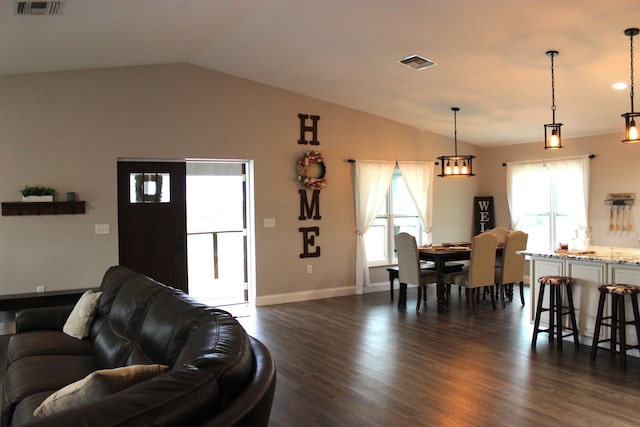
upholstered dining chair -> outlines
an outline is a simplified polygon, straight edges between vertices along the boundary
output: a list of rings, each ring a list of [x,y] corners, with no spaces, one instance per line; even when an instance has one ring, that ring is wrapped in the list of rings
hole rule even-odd
[[[430,283],[436,283],[437,279],[437,274],[433,271],[428,271],[421,268],[419,255],[415,237],[407,233],[403,232],[395,235],[395,245],[397,253],[399,271],[398,271],[400,286],[400,295],[406,295],[406,289],[408,284],[417,285],[418,293],[416,311],[420,310],[421,301],[423,298],[426,306],[426,285]],[[399,296],[399,304],[403,297]]]
[[[525,259],[523,255],[517,253],[517,251],[525,250],[527,245],[528,234],[517,230],[509,233],[507,237],[503,252],[501,265],[497,265],[495,271],[495,283],[498,289],[500,296],[502,307],[505,308],[505,291],[510,301],[513,301],[513,290],[515,283],[519,284],[521,304],[525,306],[523,285],[524,273],[524,263]]]
[[[475,299],[473,295],[474,290],[479,290],[486,286],[490,288],[491,301],[494,311],[496,307],[495,300],[495,293],[492,291],[495,284],[495,264],[497,239],[495,235],[491,233],[485,232],[472,237],[471,256],[468,267],[459,272],[446,274],[444,278],[445,282],[459,285],[466,288],[467,300],[471,302],[472,311],[475,315]]]

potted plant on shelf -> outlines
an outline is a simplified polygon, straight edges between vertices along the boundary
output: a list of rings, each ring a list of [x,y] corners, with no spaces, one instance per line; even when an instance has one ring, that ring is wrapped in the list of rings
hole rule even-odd
[[[48,187],[36,185],[37,186],[30,186],[26,185],[21,191],[22,197],[22,202],[52,202],[55,193],[55,189]]]

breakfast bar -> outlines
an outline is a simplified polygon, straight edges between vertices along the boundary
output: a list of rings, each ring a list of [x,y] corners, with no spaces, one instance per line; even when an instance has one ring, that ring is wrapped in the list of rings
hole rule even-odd
[[[529,268],[531,307],[536,307],[538,294],[538,278],[546,275],[567,276],[574,279],[573,295],[579,334],[583,337],[590,337],[584,344],[589,344],[593,336],[599,297],[598,285],[609,283],[625,284],[640,286],[640,249],[611,247],[590,246],[587,250],[567,250],[545,251],[526,250],[521,252],[529,261]],[[531,322],[535,314],[532,309]],[[632,312],[629,306],[628,313]]]

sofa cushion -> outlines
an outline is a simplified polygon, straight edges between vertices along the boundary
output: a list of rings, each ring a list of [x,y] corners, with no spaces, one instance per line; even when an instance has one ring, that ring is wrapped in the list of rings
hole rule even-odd
[[[95,360],[92,356],[80,355],[49,355],[45,356],[33,356],[20,359],[8,366],[4,382],[3,423],[6,419],[11,419],[15,406],[26,397],[34,394],[47,391],[51,393],[66,385],[83,378],[92,372],[98,369]]]
[[[112,266],[106,271],[101,283],[100,289],[103,293],[100,298],[98,306],[98,315],[101,316],[108,317],[110,313],[112,305],[117,295],[126,282],[131,278],[138,274],[133,271],[123,266]]]
[[[164,372],[169,368],[165,365],[155,364],[151,365],[138,365],[95,371],[84,378],[62,388],[49,396],[34,410],[33,416],[45,416],[57,413],[67,409],[87,404],[136,384],[154,377]]]
[[[96,313],[98,301],[102,293],[103,292],[94,292],[88,289],[80,298],[74,307],[63,327],[63,332],[68,335],[75,338],[80,339],[86,338],[89,334],[91,323]]]
[[[34,331],[21,333],[11,336],[7,353],[8,365],[20,359],[32,356],[57,355],[93,355],[93,344],[88,340],[79,340],[71,337],[59,331],[53,331],[46,330],[42,331]]]
[[[91,338],[94,342],[95,356],[98,361],[98,365],[104,369],[125,366],[136,348],[141,325],[145,318],[151,304],[161,295],[168,292],[173,292],[169,288],[143,275],[134,275],[127,280],[118,293],[112,303],[109,316],[105,318],[99,316],[92,327]],[[165,363],[161,361],[154,361],[158,363]]]

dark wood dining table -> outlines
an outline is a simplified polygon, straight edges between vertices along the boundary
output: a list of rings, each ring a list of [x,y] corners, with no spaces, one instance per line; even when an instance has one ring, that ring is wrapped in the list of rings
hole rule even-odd
[[[433,262],[435,270],[437,274],[437,312],[443,312],[446,306],[446,292],[444,279],[446,266],[447,262],[467,260],[471,259],[471,249],[470,244],[465,242],[464,244],[426,247],[418,247],[420,259]],[[503,247],[500,246],[496,248],[496,256],[502,255]]]

